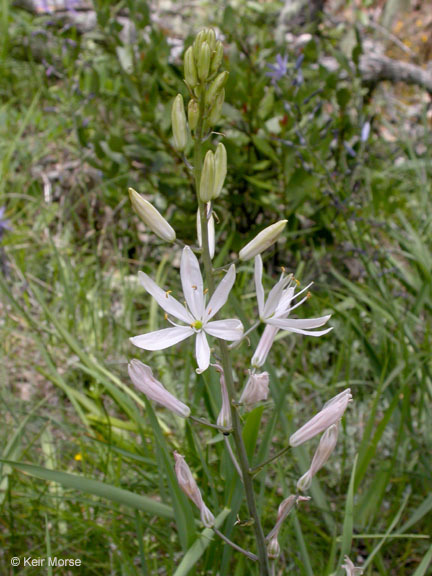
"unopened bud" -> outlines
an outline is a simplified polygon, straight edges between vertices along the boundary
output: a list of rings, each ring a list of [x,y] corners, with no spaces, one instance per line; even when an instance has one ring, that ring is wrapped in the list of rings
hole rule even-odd
[[[258,374],[254,373],[250,373],[248,380],[242,393],[239,402],[249,408],[251,408],[256,403],[267,399],[269,388],[269,374],[266,372]]]
[[[216,199],[221,193],[227,172],[227,155],[226,150],[223,144],[219,143],[216,149],[214,160],[215,167],[214,184],[213,199]]]
[[[228,79],[229,73],[225,71],[219,74],[213,81],[210,85],[206,95],[206,104],[210,107],[215,103],[216,98],[225,86]]]
[[[198,83],[197,73],[194,56],[193,49],[194,48],[190,47],[186,50],[184,57],[184,71],[186,83],[193,89]]]
[[[225,99],[225,91],[223,88],[218,95],[208,115],[208,121],[210,126],[215,125],[219,121],[222,111],[223,104]]]
[[[202,43],[206,41],[206,29],[203,29],[198,33],[192,46],[195,59],[195,61],[198,61],[200,50]]]
[[[222,407],[217,419],[217,425],[226,428],[230,429],[232,426],[231,410],[230,405],[228,393],[227,389],[223,370],[221,366],[214,364],[215,369],[220,373],[221,396],[222,400]]]
[[[210,70],[212,74],[217,73],[218,70],[221,64],[223,59],[224,51],[222,42],[218,41],[215,46],[215,48],[212,57]]]
[[[280,546],[278,542],[278,538],[276,537],[275,537],[270,540],[270,541],[267,546],[267,550],[268,556],[271,559],[275,559],[279,557],[280,555]]]
[[[327,403],[319,413],[318,413],[310,420],[290,437],[289,442],[291,446],[295,447],[300,445],[314,437],[333,425],[338,423],[342,417],[352,397],[350,389],[347,389],[339,394]]]
[[[197,62],[197,66],[198,76],[201,81],[206,81],[209,74],[211,53],[210,48],[207,42],[203,42],[200,49]]]
[[[215,251],[215,223],[213,213],[211,213],[207,221],[208,230],[208,234],[209,254],[211,259],[213,259]],[[197,215],[197,232],[198,244],[201,249],[202,247],[202,239],[201,222],[200,211],[198,208]],[[206,207],[207,213],[211,210],[211,206],[209,202]]]
[[[181,94],[178,94],[174,100],[172,108],[172,114],[171,114],[173,134],[174,138],[174,144],[175,148],[179,151],[183,151],[186,147],[187,143],[187,130],[186,117],[184,107],[183,99]]]
[[[153,375],[151,368],[138,360],[133,359],[128,366],[129,375],[136,388],[143,393],[150,399],[165,407],[183,418],[189,417],[190,411],[189,407],[184,404],[164,388],[164,387]]]
[[[206,203],[213,199],[214,185],[214,174],[215,170],[214,155],[210,149],[206,154],[203,165],[200,181],[200,187],[199,194],[202,201]]]
[[[198,122],[199,116],[199,106],[197,101],[193,99],[191,99],[188,104],[188,118],[189,126],[191,130],[195,130],[196,127]]]
[[[269,226],[262,231],[239,252],[239,259],[245,261],[253,258],[267,249],[276,242],[279,237],[286,226],[287,220],[282,220],[270,226]]]
[[[175,231],[155,207],[132,188],[129,188],[129,194],[133,209],[144,223],[147,226],[161,239],[170,242],[174,242],[176,238]]]
[[[215,50],[216,44],[216,36],[215,32],[212,28],[208,28],[206,29],[205,30],[205,38],[212,52]]]
[[[339,424],[333,424],[326,430],[320,440],[320,442],[312,460],[310,468],[297,482],[297,489],[304,492],[310,488],[313,478],[317,473],[325,464],[331,455],[335,448],[337,443],[339,427]]]

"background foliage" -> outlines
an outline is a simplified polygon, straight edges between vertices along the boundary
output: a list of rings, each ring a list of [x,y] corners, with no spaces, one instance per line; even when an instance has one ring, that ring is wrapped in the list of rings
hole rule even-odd
[[[164,321],[136,281],[137,270],[144,270],[178,292],[178,256],[144,230],[130,209],[126,192],[129,184],[147,196],[169,219],[179,237],[194,245],[196,204],[189,176],[171,142],[170,109],[173,97],[182,89],[180,60],[167,30],[152,20],[146,1],[96,2],[97,27],[85,34],[59,24],[48,14],[34,15],[2,2],[0,51],[0,195],[13,229],[3,231],[1,249],[1,453],[4,460],[22,463],[0,466],[0,573],[9,574],[11,556],[49,554],[82,558],[81,574],[216,574],[250,574],[251,567],[194,523],[194,511],[178,488],[172,470],[172,450],[184,452],[225,532],[245,548],[251,541],[238,484],[226,459],[220,436],[177,420],[159,409],[157,421],[152,407],[132,390],[126,374],[126,360],[136,354],[127,339]],[[350,28],[350,51],[346,50],[347,28],[324,22],[310,38],[295,47],[276,43],[273,35],[279,3],[225,3],[210,22],[224,37],[226,61],[230,74],[220,129],[228,152],[229,168],[225,191],[217,208],[218,266],[233,256],[258,229],[283,217],[288,219],[288,234],[266,260],[268,278],[276,278],[282,264],[304,282],[315,279],[311,312],[332,311],[334,332],[319,341],[291,336],[279,340],[268,368],[271,375],[272,402],[249,413],[246,426],[247,443],[256,464],[285,445],[289,432],[342,388],[351,386],[355,400],[347,413],[337,452],[314,486],[311,499],[281,531],[282,574],[333,574],[345,552],[369,574],[425,575],[431,562],[431,336],[431,133],[426,99],[388,87],[364,87],[354,65],[365,48],[357,23]],[[215,420],[219,407],[218,386],[205,374],[197,377],[188,343],[150,359],[162,381],[200,414]],[[272,529],[278,504],[309,464],[308,450],[300,449],[257,476],[265,528]],[[246,322],[255,312],[250,264],[240,266],[232,311]],[[117,18],[127,10],[137,29],[129,43]],[[198,23],[190,18],[185,26],[185,47],[192,42]],[[244,347],[235,358],[240,380],[247,363]],[[323,65],[327,55],[337,58],[338,70],[331,71]],[[279,53],[279,74],[269,75]],[[13,573],[40,574],[39,568]],[[227,501],[232,512],[221,511]]]

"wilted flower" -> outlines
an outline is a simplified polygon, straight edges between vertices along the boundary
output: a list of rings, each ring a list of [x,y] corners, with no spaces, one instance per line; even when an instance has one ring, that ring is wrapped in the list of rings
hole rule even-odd
[[[352,397],[350,389],[348,388],[336,396],[324,405],[321,411],[317,414],[303,426],[292,435],[289,440],[290,445],[294,447],[298,446],[309,440],[322,432],[334,424],[338,423],[342,417]]]
[[[361,576],[363,573],[363,569],[359,568],[360,567],[355,567],[353,563],[347,555],[345,555],[344,560],[345,560],[345,564],[341,565],[341,568],[344,568],[347,576]]]
[[[200,510],[201,520],[204,525],[209,528],[214,525],[214,516],[204,503],[201,493],[198,487],[189,467],[185,461],[184,456],[174,451],[175,465],[175,471],[177,478],[180,487],[187,497],[191,499],[198,508]]]
[[[331,455],[335,448],[337,443],[339,428],[339,424],[333,424],[326,430],[321,438],[317,449],[312,460],[310,468],[297,482],[297,490],[304,491],[309,489],[313,478],[317,473],[325,464]]]
[[[269,376],[268,372],[257,373],[253,372],[249,372],[249,377],[240,397],[239,402],[247,407],[250,407],[259,402],[267,399],[269,388]]]
[[[269,543],[267,549],[269,556],[275,558],[279,556],[280,552],[278,541],[278,537],[280,529],[284,521],[291,512],[296,503],[309,500],[311,498],[295,495],[290,495],[289,497],[283,500],[279,506],[276,524],[269,534],[267,535],[266,539]]]
[[[174,345],[193,335],[196,335],[196,355],[199,371],[202,372],[208,368],[210,361],[210,348],[207,341],[206,334],[225,340],[232,341],[241,339],[243,332],[243,324],[237,319],[210,321],[227,301],[229,293],[235,281],[235,265],[231,266],[206,305],[202,276],[197,258],[189,247],[184,247],[182,255],[180,273],[184,296],[186,300],[187,308],[171,296],[169,292],[163,290],[148,276],[140,271],[139,278],[141,283],[148,293],[152,295],[166,313],[175,317],[187,325],[178,325],[171,321],[172,327],[137,336],[130,339],[133,344],[140,348],[147,350],[161,350]]]
[[[267,546],[267,553],[269,558],[271,559],[275,559],[279,557],[280,555],[280,547],[277,536],[275,536],[275,537],[271,539]]]
[[[153,375],[151,368],[134,358],[128,366],[129,375],[136,388],[143,393],[150,399],[165,407],[180,416],[186,418],[190,416],[190,408],[184,404],[169,392],[165,388]]]
[[[309,319],[289,319],[288,317],[293,310],[305,302],[308,298],[307,294],[300,301],[293,305],[293,301],[309,289],[312,283],[309,284],[295,295],[295,289],[292,285],[294,281],[292,275],[286,276],[284,271],[280,279],[269,293],[266,303],[262,281],[263,267],[262,259],[259,254],[255,259],[255,282],[260,320],[267,324],[254,355],[252,359],[252,365],[258,367],[263,365],[274,341],[276,334],[281,329],[296,333],[318,337],[330,332],[332,328],[319,331],[312,330],[323,325],[330,319],[331,315]]]
[[[160,238],[168,242],[174,242],[176,238],[175,231],[155,207],[132,188],[129,188],[129,194],[132,206],[137,214],[144,223],[147,226]]]
[[[287,220],[281,220],[267,227],[263,230],[252,240],[240,250],[239,255],[240,260],[246,261],[251,259],[258,255],[274,244],[279,237],[286,226]]]

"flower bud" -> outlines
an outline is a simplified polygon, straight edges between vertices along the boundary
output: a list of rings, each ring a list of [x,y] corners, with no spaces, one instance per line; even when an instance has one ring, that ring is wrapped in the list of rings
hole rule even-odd
[[[279,237],[286,226],[287,220],[281,220],[274,224],[267,227],[262,231],[240,251],[239,256],[240,260],[246,261],[253,258],[267,249],[276,242]]]
[[[209,46],[212,53],[215,49],[216,45],[216,35],[214,29],[210,28],[206,28],[205,31],[205,39]]]
[[[186,83],[193,89],[198,83],[197,73],[193,51],[192,45],[186,51],[184,57],[184,71]]]
[[[129,188],[129,194],[133,209],[144,223],[161,239],[170,242],[174,242],[176,238],[175,231],[155,207],[132,188]]]
[[[218,95],[208,115],[208,122],[210,126],[214,125],[219,121],[222,111],[223,104],[225,99],[225,91],[223,88]]]
[[[289,440],[290,445],[294,447],[298,446],[309,440],[322,432],[334,424],[338,423],[342,417],[352,397],[350,389],[347,389],[339,394],[326,404],[321,411],[317,414],[309,421],[292,435]]]
[[[197,62],[197,66],[198,76],[201,81],[206,81],[209,74],[210,62],[210,54],[211,56],[210,48],[207,42],[203,42],[200,48]]]
[[[196,127],[198,122],[199,116],[199,107],[198,102],[194,99],[190,99],[188,105],[188,118],[189,126],[191,130],[195,130]]]
[[[275,559],[279,557],[280,555],[280,546],[278,542],[278,538],[276,537],[275,537],[270,540],[270,541],[267,546],[267,550],[268,556],[271,559]]]
[[[332,424],[324,433],[320,440],[320,442],[312,460],[310,468],[297,482],[297,489],[304,492],[310,488],[313,478],[317,473],[325,464],[336,447],[338,437],[339,425],[337,424]]]
[[[212,57],[210,70],[212,74],[217,73],[218,70],[221,64],[223,59],[224,51],[222,42],[218,41],[215,46],[215,48]]]
[[[254,373],[250,373],[248,380],[242,393],[239,402],[249,408],[258,402],[266,400],[269,392],[269,374],[266,372],[258,374]]]
[[[215,251],[215,225],[213,213],[211,212],[210,216],[207,221],[208,228],[208,232],[209,254],[211,259],[213,259]],[[197,215],[197,232],[198,244],[201,249],[202,247],[202,239],[201,222],[200,211],[198,208]],[[207,215],[211,209],[210,203],[206,205]]]
[[[222,398],[222,407],[217,419],[217,425],[226,428],[230,429],[232,426],[231,411],[228,393],[227,389],[223,370],[221,366],[214,364],[215,369],[220,373],[221,396]]]
[[[174,100],[171,113],[172,125],[174,140],[174,144],[175,148],[179,151],[183,151],[186,147],[187,143],[187,129],[186,118],[183,101],[182,95],[178,94]]]
[[[214,184],[214,173],[215,169],[214,162],[214,156],[213,152],[209,150],[206,154],[203,165],[200,181],[200,188],[199,192],[200,198],[203,202],[207,203],[213,198]]]
[[[348,556],[346,554],[344,558],[345,564],[341,565],[341,569],[342,567],[345,571],[347,576],[361,576],[363,573],[363,569],[355,566]]]
[[[214,525],[214,516],[205,504],[202,498],[201,493],[198,487],[189,467],[185,461],[184,457],[175,451],[174,453],[175,463],[175,472],[180,487],[187,497],[191,499],[198,508],[200,510],[201,520],[206,527],[210,527]]]
[[[199,54],[200,52],[201,46],[206,40],[206,29],[202,29],[197,35],[193,44],[193,52],[195,60],[196,61],[198,61]]]
[[[190,408],[184,404],[164,388],[164,387],[153,375],[151,368],[138,360],[133,359],[128,366],[129,375],[136,388],[143,393],[150,399],[165,407],[180,416],[186,418],[190,416]]]
[[[221,193],[227,172],[227,155],[226,150],[223,144],[219,143],[216,149],[214,160],[215,171],[214,178],[214,184],[213,199],[216,199]]]
[[[208,107],[211,107],[214,103],[217,97],[221,91],[225,86],[228,79],[229,73],[225,71],[219,74],[213,81],[210,85],[208,90],[206,94],[206,103]]]

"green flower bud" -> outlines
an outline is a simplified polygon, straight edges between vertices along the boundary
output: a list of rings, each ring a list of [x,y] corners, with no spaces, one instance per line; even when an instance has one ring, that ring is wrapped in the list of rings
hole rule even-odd
[[[206,155],[204,161],[200,182],[200,187],[199,194],[202,201],[206,203],[210,201],[213,197],[214,187],[214,175],[215,167],[214,156],[213,152],[209,150]]]
[[[218,41],[216,44],[215,50],[213,53],[211,63],[211,73],[216,73],[218,70],[221,64],[223,59],[224,51],[222,42]]]
[[[155,207],[132,188],[129,188],[129,194],[133,209],[144,223],[147,226],[160,238],[169,242],[174,242],[176,238],[175,231]]]
[[[214,160],[215,169],[214,184],[213,199],[217,198],[220,194],[224,183],[227,172],[227,155],[226,150],[223,144],[219,143],[216,149]]]
[[[212,28],[208,28],[206,29],[205,30],[205,38],[209,46],[212,53],[215,50],[216,44],[216,36],[214,31]]]
[[[221,115],[223,105],[225,98],[225,91],[223,88],[218,95],[208,115],[208,121],[211,126],[215,125],[219,120]]]
[[[187,143],[187,132],[186,117],[184,107],[183,99],[181,94],[178,94],[175,99],[173,103],[171,116],[172,122],[172,127],[174,139],[174,144],[175,148],[179,151],[183,151],[186,147]]]
[[[240,260],[246,261],[253,258],[268,248],[277,241],[277,240],[286,226],[287,220],[281,220],[274,224],[265,228],[256,237],[240,250],[239,256]]]
[[[193,44],[193,51],[196,62],[198,59],[202,43],[207,40],[206,39],[206,29],[202,29],[197,35],[195,40]]]
[[[197,62],[198,76],[201,81],[205,81],[208,78],[210,66],[210,59],[211,53],[210,48],[207,42],[203,42],[200,49]]]
[[[227,81],[229,74],[226,70],[217,76],[210,85],[206,95],[206,104],[210,107],[215,103],[216,98],[224,87]]]
[[[195,130],[196,127],[198,122],[199,116],[199,106],[197,101],[193,99],[191,99],[188,104],[188,120],[189,126],[191,130]]]
[[[196,86],[198,82],[195,61],[193,53],[193,48],[189,47],[186,52],[184,56],[184,69],[185,79],[187,83],[192,89]]]

